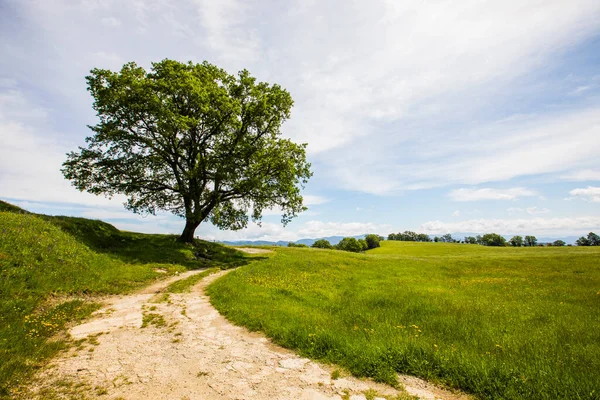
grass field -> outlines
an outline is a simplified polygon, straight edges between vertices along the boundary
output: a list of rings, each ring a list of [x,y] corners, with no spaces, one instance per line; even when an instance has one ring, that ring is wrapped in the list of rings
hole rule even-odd
[[[213,243],[198,241],[193,245],[180,244],[173,235],[148,235],[121,231],[104,222],[80,218],[58,217],[31,214],[12,205],[0,201],[0,398],[9,397],[12,387],[26,382],[30,374],[66,344],[63,334],[66,324],[85,317],[95,309],[94,296],[127,292],[160,277],[191,269],[239,266],[248,262],[247,258],[235,250]]]
[[[396,372],[411,374],[472,393],[481,398],[502,399],[600,399],[600,249],[568,247],[556,248],[499,248],[456,244],[385,242],[381,247],[363,254],[314,249],[278,248],[270,258],[241,268],[216,281],[208,288],[212,303],[229,319],[252,330],[263,331],[277,343],[309,357],[338,364],[358,376],[368,376],[394,385]]]

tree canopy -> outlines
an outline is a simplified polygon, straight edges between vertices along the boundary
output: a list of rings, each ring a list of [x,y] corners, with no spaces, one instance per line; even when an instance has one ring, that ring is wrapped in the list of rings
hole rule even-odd
[[[221,229],[241,229],[247,226],[249,218],[260,223],[262,211],[275,207],[281,208],[283,225],[305,209],[300,191],[312,174],[305,153],[306,144],[297,144],[281,137],[281,125],[289,118],[293,102],[289,93],[278,85],[258,82],[245,70],[234,76],[207,62],[199,64],[185,63],[166,59],[153,64],[149,72],[133,63],[126,63],[118,73],[103,69],[93,69],[87,79],[88,89],[94,100],[93,107],[100,121],[90,128],[94,134],[86,139],[87,146],[69,154],[61,172],[79,190],[108,195],[123,194],[127,196],[126,208],[136,213],[153,214],[160,210],[171,212],[186,219],[186,225],[180,239],[189,242],[193,240],[195,229],[203,222],[208,220]]]

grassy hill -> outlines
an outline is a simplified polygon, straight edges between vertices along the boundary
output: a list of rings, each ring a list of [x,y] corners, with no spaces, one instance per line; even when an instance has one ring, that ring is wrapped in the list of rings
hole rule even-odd
[[[60,335],[67,324],[85,317],[96,308],[93,296],[128,292],[155,279],[186,270],[218,266],[225,268],[246,263],[246,258],[235,250],[213,243],[198,241],[193,245],[180,244],[173,235],[149,235],[120,231],[113,226],[101,221],[67,217],[53,217],[29,213],[13,205],[0,201],[0,398],[9,396],[11,387],[26,381],[27,377],[67,343]]]
[[[361,254],[314,249],[278,248],[272,257],[237,270],[214,282],[208,289],[213,304],[233,322],[264,332],[278,344],[295,349],[305,356],[341,365],[354,374],[394,384],[396,372],[411,374],[469,392],[481,398],[502,399],[600,399],[600,249],[591,247],[531,248],[498,248],[456,244],[391,242],[385,241],[380,248]]]

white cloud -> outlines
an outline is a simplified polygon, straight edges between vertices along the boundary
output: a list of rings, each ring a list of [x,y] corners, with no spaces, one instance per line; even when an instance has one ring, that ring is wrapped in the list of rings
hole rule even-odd
[[[339,235],[340,236],[353,236],[368,233],[385,233],[392,228],[387,224],[380,224],[356,222],[351,222],[347,223],[337,222],[307,221],[298,231],[301,237],[314,238]]]
[[[586,169],[582,169],[584,170],[579,170],[570,172],[559,176],[560,179],[572,181],[600,181],[600,170]]]
[[[459,217],[460,215],[460,211],[456,210],[458,211],[456,211],[452,213],[452,217]]]
[[[490,188],[475,189],[464,188],[452,190],[448,195],[452,200],[463,202],[487,200],[517,200],[519,197],[532,196],[536,195],[536,192],[532,190],[524,188],[496,189]]]
[[[550,212],[551,211],[547,208],[539,208],[536,206],[532,207],[528,207],[526,210],[527,213],[531,215],[541,214],[545,214]]]
[[[458,232],[481,233],[486,233],[493,232],[501,234],[537,234],[576,235],[593,230],[598,230],[600,227],[600,217],[594,216],[587,217],[568,218],[543,218],[521,219],[475,219],[466,221],[454,222],[429,221],[421,225],[421,230],[427,233],[453,233]]]
[[[117,27],[121,25],[121,21],[118,19],[114,17],[105,17],[100,19],[101,23],[109,27]]]
[[[208,224],[201,225],[196,232],[196,235],[204,239],[209,240],[230,241],[243,240],[290,241],[294,241],[300,239],[298,233],[289,227],[284,227],[280,224],[268,223],[263,222],[260,227],[254,223],[249,223],[247,228],[239,231],[222,231],[215,228]]]
[[[579,86],[577,87],[569,93],[569,95],[576,96],[578,96],[588,91],[594,87],[591,85],[585,85],[583,86]]]
[[[572,196],[571,199],[579,199],[587,201],[596,202],[600,202],[600,187],[589,186],[586,188],[577,188],[570,191],[569,194]]]
[[[0,163],[0,185],[3,197],[8,198],[41,202],[64,203],[105,206],[110,205],[118,207],[125,201],[124,196],[116,196],[112,200],[104,197],[79,192],[62,176],[60,169],[66,158],[65,153],[71,149],[56,136],[52,134],[44,135],[37,134],[48,122],[48,112],[37,108],[25,99],[19,91],[10,91],[8,95],[0,96],[0,102],[3,106],[0,110]],[[13,112],[14,109],[30,110],[21,112]]]
[[[551,210],[547,208],[540,208],[536,206],[532,206],[534,207],[529,207],[525,209],[516,207],[511,207],[506,210],[510,215],[512,215],[516,213],[526,212],[526,213],[531,215],[544,214],[549,213]]]
[[[414,139],[408,134],[392,132],[377,139],[370,137],[338,151],[326,152],[326,160],[332,160],[332,168],[326,172],[345,188],[376,194],[392,193],[396,191],[425,189],[456,184],[476,185],[488,182],[505,181],[516,177],[541,174],[551,174],[583,168],[595,164],[600,150],[600,142],[596,139],[600,134],[600,105],[592,108],[542,115],[532,115],[496,122],[483,123],[464,132],[449,133],[445,131],[438,133],[433,129],[426,134],[421,132]]]
[[[321,196],[315,195],[309,195],[303,194],[303,204],[306,206],[311,206],[324,204],[330,201],[329,199]]]

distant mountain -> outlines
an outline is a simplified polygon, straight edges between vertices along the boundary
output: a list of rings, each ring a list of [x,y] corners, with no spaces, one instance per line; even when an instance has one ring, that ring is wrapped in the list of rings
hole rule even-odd
[[[263,246],[287,246],[289,242],[287,241],[264,241],[258,240],[259,241],[246,240],[248,241],[241,240],[243,241],[220,241],[220,243],[232,246],[242,246],[246,245]],[[348,236],[329,236],[331,237],[313,238],[300,239],[292,243],[299,244],[304,244],[310,246],[317,240],[324,239],[328,240],[332,245],[339,243],[343,238]],[[362,234],[364,235],[350,236],[358,239],[363,239],[367,234]]]

